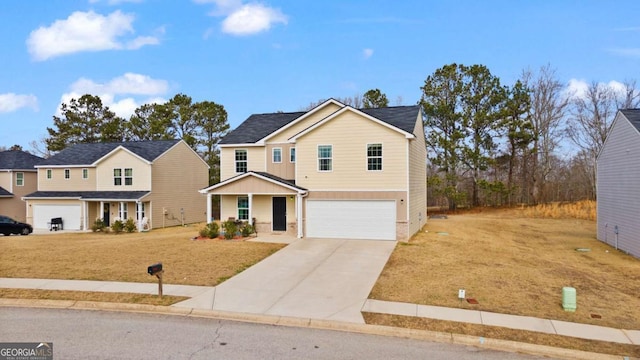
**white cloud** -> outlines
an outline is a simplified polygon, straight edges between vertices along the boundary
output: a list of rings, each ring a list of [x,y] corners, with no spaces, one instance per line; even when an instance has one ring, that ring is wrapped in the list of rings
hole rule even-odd
[[[640,58],[640,48],[613,48],[608,51],[614,54],[629,57]]]
[[[38,106],[37,97],[33,95],[24,95],[12,93],[7,93],[3,94],[0,94],[0,113],[6,113],[15,111],[22,108],[29,107],[34,110],[38,110]]]
[[[571,98],[580,98],[584,99],[587,97],[588,89],[593,84],[585,82],[584,80],[570,79],[568,84],[564,91],[565,95]],[[596,84],[599,88],[607,88],[617,97],[623,97],[626,95],[627,87],[624,83],[617,81],[613,80],[606,83],[601,82]]]
[[[240,0],[192,0],[196,3],[201,4],[215,4],[216,8],[208,14],[215,17],[225,16],[221,26],[222,32],[233,35],[242,36],[250,35],[269,30],[272,25],[280,23],[287,25],[288,21],[288,17],[279,10],[259,3],[253,2],[245,4]],[[210,37],[210,29],[205,33],[204,38]]]
[[[106,1],[108,5],[118,5],[122,3],[140,3],[144,1],[145,0],[108,0]],[[89,3],[98,3],[101,1],[99,0],[89,0]]]
[[[27,47],[33,59],[41,61],[54,57],[84,51],[97,51],[115,49],[137,49],[144,45],[155,44],[159,43],[159,39],[151,36],[143,36],[131,39],[119,40],[122,36],[134,33],[133,25],[134,16],[117,11],[106,16],[91,11],[87,12],[74,12],[66,20],[57,20],[48,27],[41,27],[31,32],[27,42]]]
[[[86,94],[92,94],[100,97],[104,106],[107,106],[119,116],[125,118],[129,118],[138,107],[144,104],[157,103],[163,103],[167,101],[160,96],[167,93],[169,87],[167,81],[163,80],[154,79],[146,75],[131,73],[126,73],[123,75],[115,78],[105,83],[99,83],[87,78],[80,78],[70,86],[70,92],[63,94],[61,98],[61,103],[69,103],[71,99],[77,99]],[[58,107],[58,116],[60,111]]]
[[[369,48],[364,48],[362,54],[363,52],[363,55],[364,59],[368,59],[373,55],[374,51],[373,49]]]

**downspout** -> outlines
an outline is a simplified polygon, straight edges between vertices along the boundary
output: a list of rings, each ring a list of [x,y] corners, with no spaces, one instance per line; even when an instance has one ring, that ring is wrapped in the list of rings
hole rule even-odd
[[[305,193],[298,193],[296,198],[297,200],[296,213],[297,211],[297,223],[298,221],[297,228],[297,238],[303,238],[304,234],[302,222],[302,215],[303,211],[302,210],[303,198],[304,198],[308,196],[308,192],[303,192]]]

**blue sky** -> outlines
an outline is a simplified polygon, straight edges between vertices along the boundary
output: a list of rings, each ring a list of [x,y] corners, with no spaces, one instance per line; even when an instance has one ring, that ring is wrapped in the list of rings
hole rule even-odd
[[[537,69],[548,63],[555,69],[560,80],[573,89],[592,81],[608,83],[640,78],[640,0],[599,1],[537,0],[435,1],[423,0],[399,1],[169,0],[56,0],[38,1],[4,0],[0,2],[0,32],[3,36],[0,46],[0,146],[21,145],[29,150],[29,142],[45,137],[60,104],[85,93],[100,95],[107,106],[126,119],[138,105],[149,102],[163,102],[177,93],[188,94],[195,101],[213,101],[225,106],[232,129],[253,113],[300,110],[318,99],[354,96],[376,87],[387,95],[392,105],[410,105],[418,102],[423,81],[438,68],[451,63],[484,64],[506,84],[512,84],[525,68]]]

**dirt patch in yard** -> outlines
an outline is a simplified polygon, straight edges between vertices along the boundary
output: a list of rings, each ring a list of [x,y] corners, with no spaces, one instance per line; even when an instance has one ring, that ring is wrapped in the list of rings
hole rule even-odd
[[[285,245],[279,244],[216,240],[191,240],[205,224],[154,230],[143,233],[120,234],[88,233],[61,233],[42,235],[18,236],[0,236],[0,277],[24,278],[71,279],[137,282],[157,282],[156,277],[146,274],[147,266],[157,262],[162,262],[165,271],[163,280],[167,284],[177,284],[214,286],[270,255]]]

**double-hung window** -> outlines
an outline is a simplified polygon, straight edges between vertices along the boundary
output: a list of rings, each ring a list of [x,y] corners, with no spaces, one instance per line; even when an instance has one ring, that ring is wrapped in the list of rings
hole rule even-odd
[[[290,148],[290,161],[291,163],[295,163],[296,161],[296,149],[297,148],[294,147]]]
[[[127,185],[132,185],[133,183],[133,169],[131,168],[125,168],[124,171],[124,184]]]
[[[281,163],[282,161],[282,148],[273,148],[272,151],[272,162],[275,163]]]
[[[86,180],[86,178],[87,180],[89,176],[88,174],[88,170],[87,168],[83,168],[82,171],[82,178]]]
[[[243,173],[247,172],[247,150],[235,150],[235,169],[236,173]]]
[[[244,196],[239,196],[237,199],[238,216],[238,220],[244,220],[248,221],[249,219],[249,204],[248,197]]]
[[[24,173],[22,172],[17,172],[16,175],[16,186],[24,186]]]
[[[46,169],[46,179],[52,179],[52,169]]]
[[[116,168],[117,169],[113,169],[114,181],[114,186],[121,186],[122,184],[122,169]]]
[[[124,202],[121,202],[119,208],[119,217],[120,217],[122,221],[126,221],[128,218],[128,204]]]
[[[375,144],[367,144],[367,170],[372,171],[382,171],[382,144],[379,143]]]
[[[70,179],[70,169],[64,169],[64,179],[68,179],[66,180]]]
[[[332,171],[332,145],[318,145],[318,171]]]

